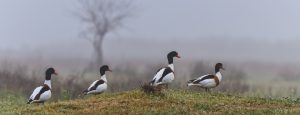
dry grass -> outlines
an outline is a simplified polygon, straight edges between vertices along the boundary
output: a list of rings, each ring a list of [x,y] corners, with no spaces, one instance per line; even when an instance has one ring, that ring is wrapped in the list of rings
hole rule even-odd
[[[38,114],[36,115],[49,114],[62,115],[71,114],[69,115],[76,114],[102,114],[147,114],[151,115],[154,114],[273,114],[300,114],[300,104],[297,100],[289,99],[277,99],[253,97],[245,97],[220,93],[210,93],[198,92],[182,90],[168,90],[163,93],[166,95],[152,95],[146,94],[138,90],[133,91],[124,92],[118,93],[105,93],[102,95],[85,97],[84,99],[79,99],[67,101],[54,102],[48,103],[42,106],[32,105],[27,105],[25,104],[17,106],[7,106],[11,109],[7,109],[1,110],[2,114],[4,113],[19,114]]]

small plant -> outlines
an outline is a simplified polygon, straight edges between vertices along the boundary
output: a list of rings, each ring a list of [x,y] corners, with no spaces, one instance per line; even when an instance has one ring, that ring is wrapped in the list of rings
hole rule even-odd
[[[162,91],[162,86],[161,85],[155,86],[153,86],[147,83],[145,83],[145,84],[141,86],[141,87],[144,93],[145,92],[147,94],[160,94]]]
[[[61,93],[62,100],[71,100],[72,99],[72,95],[71,95],[70,91],[66,90],[62,90]]]

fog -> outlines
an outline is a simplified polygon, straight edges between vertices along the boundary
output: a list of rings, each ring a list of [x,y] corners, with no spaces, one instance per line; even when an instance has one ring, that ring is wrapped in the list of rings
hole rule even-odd
[[[133,17],[127,20],[124,27],[115,32],[109,34],[104,44],[105,60],[134,60],[138,59],[143,60],[161,60],[168,51],[173,50],[177,50],[184,57],[183,60],[204,60],[238,62],[258,62],[283,64],[299,63],[298,59],[300,55],[296,52],[299,47],[300,28],[299,1],[295,0],[284,1],[278,0],[256,0],[246,1],[236,0],[218,1],[196,0],[185,1],[177,0],[151,0],[137,1],[133,1],[137,7]],[[17,0],[3,1],[0,1],[0,47],[1,59],[6,60],[14,59],[19,61],[23,59],[36,60],[36,59],[55,60],[63,59],[90,60],[93,52],[89,42],[80,36],[83,24],[74,14],[78,9],[78,3],[73,0],[55,0],[47,1],[31,0],[27,1]]]
[[[109,91],[113,92],[131,90],[140,87],[141,83],[149,81],[157,69],[167,64],[166,54],[170,51],[176,50],[182,58],[174,60],[176,78],[170,87],[186,89],[186,81],[204,74],[213,72],[214,63],[222,62],[227,70],[222,72],[224,79],[216,91],[239,93],[249,95],[278,96],[300,96],[300,90],[299,80],[300,56],[297,51],[300,47],[300,6],[300,1],[296,0],[283,1],[279,0],[228,0],[224,1],[212,0],[133,0],[134,8],[133,15],[124,21],[123,26],[105,36],[103,49],[104,53],[104,62],[110,66],[114,72],[109,74],[108,80],[110,85]],[[80,10],[78,0],[50,0],[46,1],[36,0],[0,0],[0,90],[9,91],[17,91],[26,94],[44,79],[43,72],[48,67],[53,67],[59,72],[59,77],[53,77],[57,92],[68,91],[75,97],[91,82],[98,78],[98,71],[87,69],[94,58],[92,43],[83,37],[82,33],[86,26],[75,14]],[[56,95],[58,100],[62,95]]]

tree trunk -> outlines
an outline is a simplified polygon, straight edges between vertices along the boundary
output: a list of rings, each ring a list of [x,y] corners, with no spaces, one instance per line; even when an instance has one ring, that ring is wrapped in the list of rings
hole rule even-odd
[[[91,64],[93,68],[96,67],[100,67],[103,63],[104,58],[103,57],[103,37],[99,37],[99,38],[94,40],[93,44],[94,52],[95,53],[94,56],[95,56],[94,58],[95,60],[91,63],[93,64]]]

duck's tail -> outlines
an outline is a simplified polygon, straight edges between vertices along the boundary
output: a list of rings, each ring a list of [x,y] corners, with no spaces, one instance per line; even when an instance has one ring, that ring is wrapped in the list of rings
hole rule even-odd
[[[190,80],[186,83],[192,83],[197,79],[191,79],[193,80]]]
[[[189,80],[187,83],[187,85],[188,87],[194,85],[193,82],[197,79],[191,79],[193,80]]]
[[[85,89],[82,93],[83,95],[87,95],[88,93],[88,89]]]
[[[34,100],[30,99],[29,99],[27,103],[28,104],[32,104],[30,103]]]

